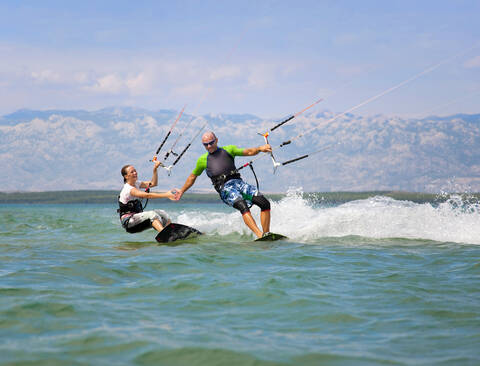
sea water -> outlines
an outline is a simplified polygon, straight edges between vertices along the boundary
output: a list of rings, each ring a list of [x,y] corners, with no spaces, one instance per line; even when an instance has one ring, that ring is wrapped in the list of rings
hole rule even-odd
[[[157,245],[154,230],[129,235],[120,227],[115,205],[4,205],[0,207],[0,365],[480,365],[480,209],[476,203],[462,201],[459,197],[437,204],[399,201],[381,196],[342,204],[306,200],[293,190],[286,198],[272,204],[272,231],[287,235],[289,240],[274,242],[254,242],[239,213],[222,204],[149,203],[150,207],[162,207],[175,221],[195,227],[206,234],[177,245]],[[254,207],[253,214],[258,220],[259,212]]]

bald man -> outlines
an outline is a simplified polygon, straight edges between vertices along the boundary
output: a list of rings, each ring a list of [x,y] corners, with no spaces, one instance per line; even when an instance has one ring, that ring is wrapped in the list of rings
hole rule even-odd
[[[209,131],[202,135],[202,142],[207,152],[202,155],[198,160],[195,168],[189,176],[181,189],[176,192],[176,199],[179,200],[182,196],[195,182],[205,169],[207,174],[223,202],[241,212],[244,222],[258,238],[270,232],[270,202],[259,192],[257,188],[243,181],[235,166],[234,161],[235,156],[251,156],[256,155],[260,152],[268,153],[272,151],[271,145],[267,144],[262,146],[242,149],[232,145],[218,147],[218,139],[213,132]],[[262,232],[258,227],[252,216],[249,207],[253,204],[259,206],[261,210],[260,220],[261,220]]]

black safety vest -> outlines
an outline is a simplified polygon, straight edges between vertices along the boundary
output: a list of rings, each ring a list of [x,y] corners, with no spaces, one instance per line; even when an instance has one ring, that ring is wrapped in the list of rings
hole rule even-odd
[[[234,157],[230,155],[227,151],[222,148],[218,148],[216,151],[207,155],[207,161],[206,172],[207,176],[211,179],[215,189],[220,192],[226,182],[231,179],[240,179],[241,177],[236,168],[234,162]]]

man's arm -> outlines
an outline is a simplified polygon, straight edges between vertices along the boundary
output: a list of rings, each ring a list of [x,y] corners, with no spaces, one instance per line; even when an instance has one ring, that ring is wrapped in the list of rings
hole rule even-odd
[[[270,145],[268,144],[257,147],[247,148],[243,150],[243,156],[251,156],[256,155],[260,152],[272,152],[272,149]]]
[[[175,198],[177,201],[180,200],[183,195],[195,182],[198,176],[200,176],[205,169],[206,169],[207,161],[207,157],[208,153],[204,153],[197,161],[196,165],[194,169],[190,175],[187,178],[183,186],[180,190],[175,190]]]
[[[192,173],[188,176],[186,181],[182,188],[181,189],[176,191],[175,198],[176,200],[180,200],[183,195],[195,182],[198,176]]]

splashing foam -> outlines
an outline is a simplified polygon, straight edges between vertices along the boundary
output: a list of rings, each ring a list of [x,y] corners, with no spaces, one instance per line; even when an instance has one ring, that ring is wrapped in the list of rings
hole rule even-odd
[[[301,189],[290,189],[285,198],[277,202],[272,202],[272,210],[271,231],[280,233],[294,240],[307,242],[326,237],[340,237],[353,235],[369,238],[395,238],[418,239],[457,243],[480,244],[480,203],[465,202],[460,196],[453,196],[447,201],[438,205],[420,204],[408,201],[398,201],[388,197],[378,196],[369,199],[353,201],[334,207],[320,207],[303,198]],[[245,235],[251,234],[244,224],[241,216],[235,211],[230,213],[220,212],[204,211],[194,213],[190,212],[182,213],[178,220],[212,234],[226,235],[234,233]],[[259,225],[259,209],[254,206],[251,212]]]
[[[302,198],[301,191],[288,191],[287,197],[276,204],[272,210],[273,231],[278,230],[290,237],[300,240],[311,240],[323,237],[337,237],[355,235],[371,238],[399,238],[431,240],[445,242],[480,244],[480,207],[478,203],[465,203],[460,196],[453,196],[447,201],[434,207],[429,203],[419,204],[408,201],[398,201],[388,197],[378,196],[369,199],[353,201],[334,207],[315,207]]]
[[[190,211],[184,212],[179,215],[177,220],[173,220],[196,228],[205,233],[222,235],[222,236],[230,234],[250,235],[254,236],[244,223],[242,217],[237,210],[232,210],[232,212],[221,212],[203,211],[194,213]],[[254,207],[252,210],[252,214],[256,213]],[[260,223],[258,219],[256,223]]]

